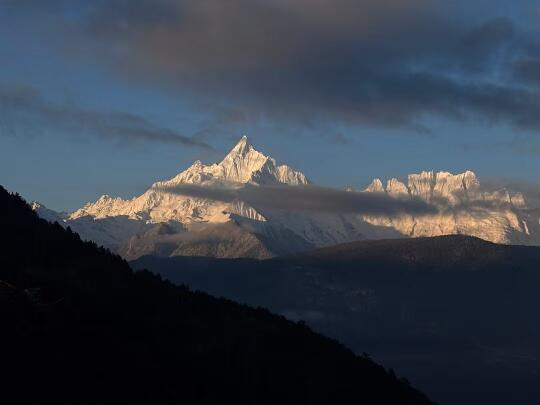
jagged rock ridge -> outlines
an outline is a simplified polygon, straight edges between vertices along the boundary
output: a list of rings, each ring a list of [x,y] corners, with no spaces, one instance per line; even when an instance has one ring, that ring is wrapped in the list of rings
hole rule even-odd
[[[417,198],[442,207],[437,215],[412,216],[406,214],[395,216],[364,217],[366,221],[374,225],[390,227],[405,235],[413,237],[461,234],[474,236],[497,243],[514,243],[537,244],[538,239],[531,235],[530,227],[538,224],[538,219],[534,220],[524,209],[526,205],[524,196],[520,193],[513,193],[506,189],[490,191],[483,190],[474,172],[470,171],[455,175],[448,172],[425,171],[418,174],[410,174],[406,184],[394,178],[388,180],[385,188],[381,179],[374,179],[365,191],[382,193],[403,198]]]

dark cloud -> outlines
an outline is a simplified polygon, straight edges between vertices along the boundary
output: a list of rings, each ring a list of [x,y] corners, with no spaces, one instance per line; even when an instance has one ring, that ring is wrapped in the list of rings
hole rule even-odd
[[[514,66],[514,71],[517,77],[523,81],[537,85],[540,85],[540,53],[537,57],[526,58],[520,59],[515,61]]]
[[[516,38],[516,27],[508,18],[498,17],[485,22],[473,28],[463,36],[456,48],[455,53],[455,58],[461,65],[464,70],[470,72],[488,72],[493,68],[493,64],[497,64],[499,60],[503,59],[507,56],[509,51],[508,47],[512,45]]]
[[[328,121],[387,127],[406,127],[425,130],[425,118],[434,115],[458,120],[469,119],[500,122],[535,132],[540,131],[540,99],[537,92],[516,82],[514,71],[531,81],[536,80],[535,66],[529,55],[536,45],[536,35],[521,25],[519,20],[494,13],[504,1],[440,2],[428,0],[222,0],[189,1],[185,0],[95,0],[91,2],[64,2],[64,7],[72,11],[58,20],[67,33],[65,46],[75,52],[94,55],[123,79],[159,85],[223,116],[231,116],[241,110],[249,120],[265,118],[315,127]],[[524,11],[532,2],[513,2],[513,8]]]
[[[83,134],[102,137],[108,139],[167,143],[207,149],[211,148],[208,144],[166,128],[156,127],[140,116],[122,112],[101,112],[82,109],[72,103],[59,104],[47,101],[35,88],[0,85],[0,134],[29,135],[39,134],[45,130],[59,131],[65,133],[78,135]]]
[[[337,213],[338,214],[353,213],[369,215],[394,215],[404,213],[415,215],[424,214],[432,214],[437,212],[436,208],[422,201],[414,199],[400,199],[391,197],[385,194],[347,191],[314,186],[257,186],[245,185],[238,188],[206,187],[194,185],[180,185],[173,187],[162,187],[161,190],[172,193],[194,197],[226,202],[231,202],[236,200],[243,201],[257,209],[267,210],[304,211]]]

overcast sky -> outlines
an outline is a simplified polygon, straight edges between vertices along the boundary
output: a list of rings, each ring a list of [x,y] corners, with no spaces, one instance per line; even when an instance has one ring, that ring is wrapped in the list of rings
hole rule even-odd
[[[540,44],[539,35],[540,5],[536,1],[468,0],[447,1],[425,0],[100,0],[0,1],[0,183],[30,199],[36,199],[55,209],[73,209],[104,193],[129,197],[141,192],[155,180],[172,177],[198,159],[208,163],[219,160],[242,134],[247,134],[258,149],[304,172],[315,182],[325,186],[364,186],[374,177],[405,177],[407,173],[433,169],[458,172],[470,169],[485,179],[502,178],[533,182],[540,181]]]

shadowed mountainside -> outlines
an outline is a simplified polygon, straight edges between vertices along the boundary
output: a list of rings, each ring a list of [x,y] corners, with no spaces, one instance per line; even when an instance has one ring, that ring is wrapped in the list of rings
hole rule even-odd
[[[173,282],[252,305],[260,305],[294,320],[303,320],[314,329],[344,342],[359,353],[366,351],[379,360],[411,378],[413,384],[444,404],[528,404],[540,401],[540,320],[537,315],[540,302],[540,247],[498,245],[472,237],[456,235],[430,238],[398,239],[353,242],[286,257],[260,261],[245,259],[232,260],[182,257],[170,258],[144,257],[132,263],[135,268],[146,268],[159,273]]]
[[[316,334],[303,324],[296,324],[262,309],[254,309],[173,285],[148,272],[133,272],[125,261],[92,243],[81,241],[77,234],[39,218],[21,198],[0,188],[1,228],[0,281],[0,313],[3,325],[0,341],[4,353],[0,365],[2,372],[2,397],[14,403],[43,403],[86,404],[109,403],[267,404],[284,403],[375,403],[430,404],[424,395],[365,357],[358,357],[337,342]]]
[[[335,266],[349,263],[375,264],[379,266],[386,265],[437,270],[464,270],[468,271],[487,270],[520,266],[528,266],[534,263],[540,263],[540,248],[528,246],[517,246],[496,244],[478,238],[462,235],[450,235],[446,236],[359,241],[322,248],[285,258],[294,262],[315,264],[330,263]]]

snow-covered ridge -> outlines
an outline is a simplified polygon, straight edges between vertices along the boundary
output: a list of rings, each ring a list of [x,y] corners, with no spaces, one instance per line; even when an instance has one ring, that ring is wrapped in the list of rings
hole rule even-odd
[[[380,179],[374,179],[364,191],[383,193],[394,196],[417,198],[438,205],[442,204],[445,209],[437,215],[414,216],[405,214],[393,217],[383,216],[363,218],[369,223],[378,226],[390,227],[405,235],[413,237],[424,236],[436,236],[450,234],[465,234],[475,236],[498,243],[519,243],[536,244],[540,243],[537,226],[534,237],[531,237],[529,224],[537,224],[538,220],[534,218],[525,210],[526,205],[525,197],[520,193],[514,193],[506,189],[490,190],[482,189],[475,173],[470,171],[458,174],[446,172],[424,171],[418,174],[410,174],[406,184],[395,178],[388,179],[385,187]]]
[[[30,203],[32,210],[36,212],[41,218],[45,219],[50,222],[54,222],[63,223],[67,214],[65,213],[59,213],[50,209],[49,209],[42,204],[36,201]]]

